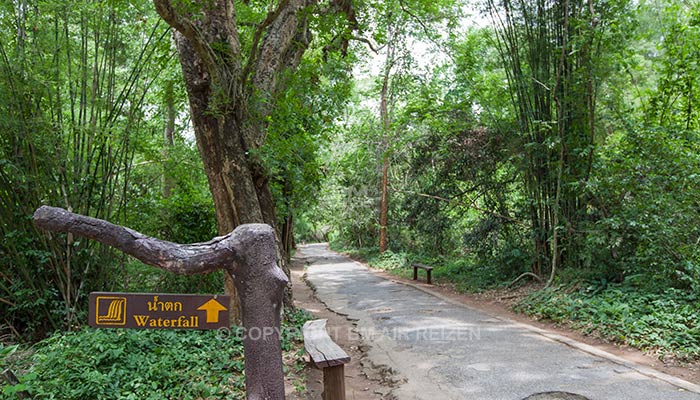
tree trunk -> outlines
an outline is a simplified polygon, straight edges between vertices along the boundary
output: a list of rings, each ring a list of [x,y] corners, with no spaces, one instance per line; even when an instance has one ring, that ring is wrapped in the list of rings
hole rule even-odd
[[[18,55],[18,59],[20,62],[24,62],[25,54],[25,45],[27,37],[26,30],[26,20],[27,16],[28,8],[27,0],[20,0],[17,4],[17,16],[16,20],[17,26],[17,42],[16,47]]]
[[[163,176],[162,193],[164,198],[169,198],[171,194],[174,185],[172,176],[170,172],[169,164],[170,152],[174,145],[175,121],[176,115],[174,95],[174,85],[173,81],[166,82],[164,98],[165,106],[165,110],[164,143],[163,160],[164,158]]]
[[[388,102],[389,82],[392,68],[395,61],[395,48],[393,40],[389,40],[387,47],[387,52],[381,91],[380,94],[380,118],[382,126],[382,135],[380,155],[382,161],[381,168],[381,192],[380,215],[379,242],[379,254],[385,253],[388,245],[387,233],[388,215],[388,187],[389,151],[389,130],[391,124],[388,107]]]
[[[389,160],[388,156],[384,156],[382,166],[381,195],[380,225],[379,255],[386,251],[388,244],[387,234],[388,214],[388,176]]]

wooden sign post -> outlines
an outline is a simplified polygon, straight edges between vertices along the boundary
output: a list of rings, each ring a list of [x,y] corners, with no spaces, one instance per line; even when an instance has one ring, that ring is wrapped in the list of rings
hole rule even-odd
[[[106,221],[76,214],[60,208],[43,206],[36,210],[33,218],[36,226],[47,231],[66,232],[92,239],[116,248],[138,259],[144,263],[178,274],[197,274],[222,269],[231,275],[240,296],[243,328],[246,332],[255,331],[270,333],[262,335],[245,335],[243,339],[246,377],[246,395],[249,400],[265,399],[284,400],[284,380],[280,336],[280,321],[283,295],[288,279],[277,263],[275,233],[270,225],[260,224],[241,225],[227,235],[214,238],[209,242],[189,244],[177,244],[152,238],[122,226],[115,225]],[[143,323],[149,325],[155,320],[156,328],[166,328],[165,325],[179,324],[183,328],[188,315],[190,325],[208,323],[225,313],[217,311],[218,305],[208,302],[199,304],[197,311],[204,314],[184,313],[186,303],[182,302],[182,313],[168,316],[148,313],[129,314],[129,298],[124,296],[112,299],[103,299],[101,303],[95,303],[94,316],[99,322],[105,323],[139,315]],[[170,299],[171,304],[175,307],[176,300]],[[156,299],[151,296],[151,302],[156,304]],[[159,294],[158,303],[163,300]]]
[[[223,304],[229,304],[229,296],[219,295],[206,295],[131,293],[92,292],[89,298],[88,322],[90,327],[101,328],[165,329],[195,329],[206,330],[230,327],[228,308]]]

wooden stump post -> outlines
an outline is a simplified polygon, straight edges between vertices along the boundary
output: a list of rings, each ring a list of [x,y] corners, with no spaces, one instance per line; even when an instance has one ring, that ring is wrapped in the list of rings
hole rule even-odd
[[[323,376],[324,390],[322,396],[323,400],[345,400],[346,398],[345,394],[344,371],[344,365],[329,367],[323,369]]]
[[[280,334],[280,320],[283,295],[288,279],[278,264],[274,231],[270,226],[262,224],[251,224],[241,225],[227,235],[215,238],[208,242],[189,244],[177,244],[149,237],[125,227],[112,224],[106,221],[72,213],[60,208],[42,206],[34,212],[34,222],[37,227],[48,231],[68,232],[91,239],[116,248],[148,264],[174,273],[187,275],[210,272],[222,268],[232,276],[240,296],[243,327],[247,334],[243,338],[246,379],[246,397],[251,400],[265,399],[284,400],[284,375],[282,365]]]

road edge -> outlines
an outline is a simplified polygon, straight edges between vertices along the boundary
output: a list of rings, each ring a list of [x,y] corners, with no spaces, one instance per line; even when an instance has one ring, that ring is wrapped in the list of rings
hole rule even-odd
[[[551,340],[586,353],[605,359],[617,364],[634,370],[645,376],[661,380],[683,390],[695,393],[700,395],[700,385],[695,384],[677,377],[664,373],[650,367],[638,364],[592,346],[558,334],[521,322],[499,315],[495,315],[487,311],[478,309],[448,297],[429,288],[422,285],[382,276],[379,272],[358,261],[352,260],[367,269],[371,273],[393,282],[414,288],[438,298],[449,303],[463,308],[488,314],[496,319],[516,325]]]

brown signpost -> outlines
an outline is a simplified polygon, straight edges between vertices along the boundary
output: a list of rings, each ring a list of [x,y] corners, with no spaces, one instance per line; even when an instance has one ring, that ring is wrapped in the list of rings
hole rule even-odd
[[[240,297],[243,329],[249,332],[260,330],[271,334],[243,336],[245,364],[246,397],[250,400],[285,400],[285,388],[280,335],[283,294],[289,280],[278,264],[274,228],[263,224],[244,224],[227,234],[202,243],[179,244],[148,237],[131,229],[102,220],[77,214],[55,207],[42,206],[34,212],[33,220],[38,228],[52,232],[69,232],[113,247],[133,256],[144,263],[181,275],[199,274],[222,269],[232,278]],[[108,293],[94,293],[90,303],[91,326],[101,327],[127,327],[163,329],[175,328],[190,329],[205,329],[228,326],[228,314],[224,308],[230,303],[225,296],[201,296],[199,300],[186,303],[181,295],[147,294],[139,300],[131,301],[132,294]]]
[[[166,329],[201,329],[199,330],[226,328],[230,328],[229,314],[226,306],[229,302],[229,296],[221,295],[200,295],[137,293],[92,292],[89,297],[89,314],[88,322],[91,327],[102,328]]]

